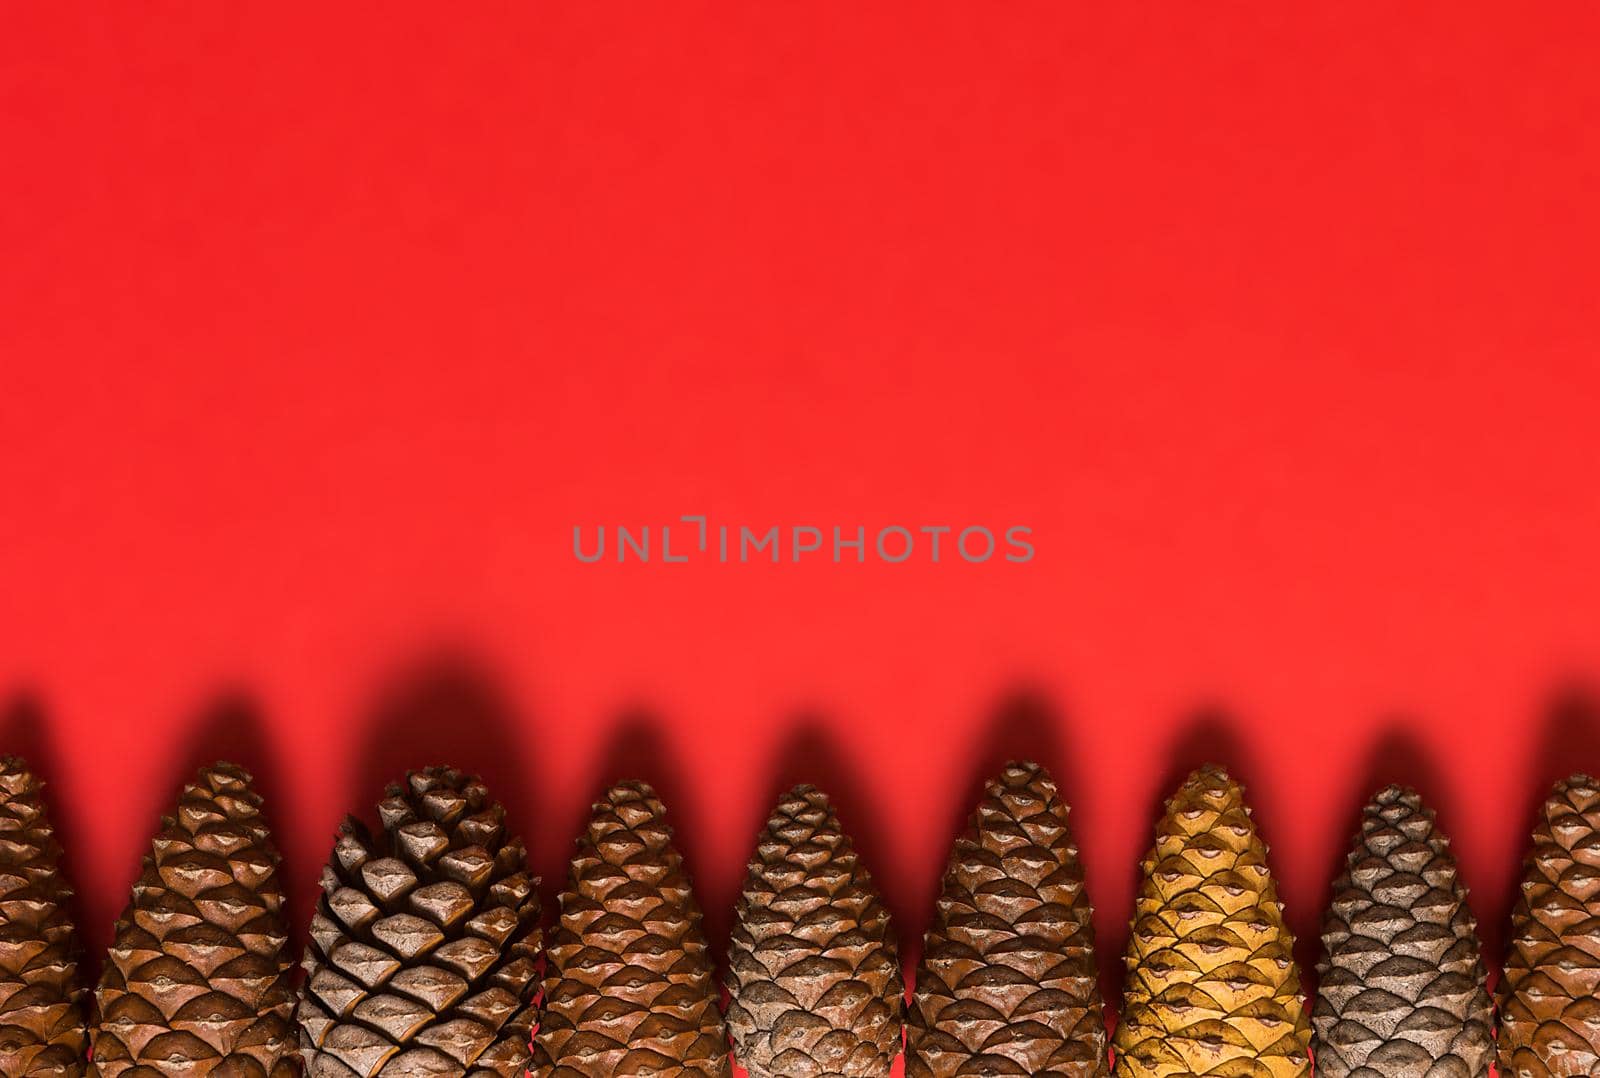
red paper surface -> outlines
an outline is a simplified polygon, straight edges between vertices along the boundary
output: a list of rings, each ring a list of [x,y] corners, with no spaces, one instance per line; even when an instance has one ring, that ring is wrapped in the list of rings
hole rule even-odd
[[[1101,11],[1056,4],[690,5],[25,6],[10,10],[0,44],[0,672],[5,748],[25,750],[50,781],[91,945],[102,946],[158,815],[195,764],[225,754],[259,772],[304,924],[335,824],[407,767],[443,760],[481,771],[513,809],[552,892],[591,798],[611,777],[648,776],[667,797],[717,940],[725,936],[748,848],[781,782],[807,776],[833,791],[911,946],[926,924],[948,846],[985,770],[1024,753],[1051,765],[1073,804],[1110,988],[1159,802],[1193,763],[1220,757],[1247,783],[1305,958],[1362,799],[1390,777],[1419,785],[1451,832],[1495,957],[1534,806],[1558,774],[1600,764],[1600,739],[1577,694],[1600,661],[1596,278],[1600,13],[1591,5],[1156,6]],[[572,557],[573,525],[661,526],[687,513],[731,525],[1032,527],[1029,563],[586,564]]]

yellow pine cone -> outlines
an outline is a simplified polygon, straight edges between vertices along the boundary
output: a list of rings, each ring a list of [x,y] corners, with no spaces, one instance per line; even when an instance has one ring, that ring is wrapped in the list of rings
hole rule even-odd
[[[1126,959],[1128,974],[1122,1018],[1115,1036],[1115,1075],[1128,1077],[1211,1076],[1218,1078],[1292,1078],[1309,1075],[1311,1028],[1292,954],[1292,943],[1266,862],[1266,848],[1258,837],[1238,785],[1221,769],[1210,765],[1192,774],[1168,804],[1151,853],[1142,863],[1143,876]]]

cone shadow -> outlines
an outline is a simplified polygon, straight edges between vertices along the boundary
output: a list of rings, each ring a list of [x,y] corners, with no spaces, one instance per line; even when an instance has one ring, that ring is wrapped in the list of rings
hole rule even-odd
[[[289,798],[275,753],[271,749],[261,710],[253,700],[241,692],[230,691],[218,694],[210,705],[202,709],[184,740],[184,749],[179,769],[159,792],[162,798],[156,816],[170,813],[181,788],[193,779],[200,769],[219,762],[228,762],[243,768],[251,774],[255,790],[263,797],[270,823],[273,807],[282,796],[286,804]],[[275,840],[279,829],[273,828]]]
[[[1232,719],[1220,710],[1208,709],[1197,712],[1185,726],[1169,753],[1158,786],[1151,791],[1149,805],[1145,818],[1151,840],[1141,849],[1140,858],[1150,848],[1156,828],[1166,811],[1167,803],[1194,771],[1213,763],[1224,768],[1231,777],[1248,787],[1247,777],[1252,771],[1250,755]],[[1142,882],[1140,866],[1136,861],[1131,868],[1135,878],[1133,894],[1137,895]]]
[[[1323,845],[1329,856],[1319,881],[1317,919],[1310,930],[1297,935],[1296,955],[1309,996],[1314,1000],[1318,989],[1317,964],[1322,957],[1321,920],[1331,900],[1334,882],[1345,870],[1351,848],[1359,834],[1366,805],[1382,790],[1393,784],[1413,789],[1440,818],[1441,833],[1447,835],[1452,803],[1448,783],[1414,733],[1419,724],[1414,720],[1396,718],[1386,724],[1375,741],[1334,831]]]
[[[835,808],[841,826],[871,877],[889,911],[897,937],[904,937],[908,911],[915,892],[914,882],[906,874],[885,870],[895,862],[875,806],[872,782],[857,768],[822,719],[815,715],[801,715],[793,722],[781,745],[771,770],[772,778],[759,818],[749,830],[751,846],[780,797],[796,784],[811,784],[826,793]]]
[[[1069,808],[1068,820],[1075,841],[1080,842],[1080,860],[1084,857],[1080,836],[1093,829],[1083,824],[1093,815],[1083,810],[1080,758],[1068,742],[1069,723],[1043,692],[1026,685],[1003,697],[968,757],[974,761],[958,804],[953,805],[954,823],[947,831],[945,857],[940,863],[934,896],[942,890],[945,872],[956,841],[972,826],[973,815],[989,784],[1010,762],[1030,761],[1041,765],[1055,781],[1060,798]],[[1095,958],[1102,999],[1113,1000],[1120,985],[1113,973],[1121,964],[1106,951],[1098,926],[1105,921],[1097,915]],[[930,901],[915,943],[919,952],[923,936],[931,925],[934,905]],[[1099,912],[1099,905],[1094,902],[1094,874],[1086,869],[1085,878],[1092,906]]]
[[[12,695],[0,710],[0,754],[15,756],[25,760],[40,780],[48,782],[60,762],[49,734],[47,716],[39,698],[25,690]]]
[[[595,800],[618,782],[645,781],[656,793],[666,810],[666,820],[672,830],[672,843],[682,857],[704,916],[703,926],[714,953],[721,954],[728,918],[718,903],[708,901],[703,882],[696,870],[706,854],[705,831],[699,824],[701,807],[698,792],[664,730],[664,725],[654,714],[640,707],[625,712],[617,719],[586,785]],[[576,840],[586,829],[593,803],[583,803],[562,811],[568,825],[561,831]],[[559,866],[550,872],[550,881],[565,885],[572,846],[568,846]]]
[[[1062,801],[1069,807],[1069,820],[1076,840],[1082,819],[1074,795],[1081,789],[1076,756],[1066,750],[1062,734],[1065,724],[1060,712],[1052,707],[1045,694],[1026,687],[1003,697],[990,716],[989,721],[964,757],[973,762],[952,805],[933,895],[935,900],[943,887],[944,875],[955,844],[973,824],[973,815],[990,782],[998,777],[1005,767],[1014,762],[1032,762],[1041,765],[1056,784]],[[934,902],[924,902],[924,915],[918,928],[917,944],[931,923]]]
[[[665,725],[655,714],[643,709],[635,709],[624,713],[617,720],[607,741],[598,773],[591,785],[596,796],[618,782],[633,780],[646,782],[654,789],[671,815],[683,821],[693,816],[698,806],[693,787],[665,731]],[[691,836],[678,833],[688,830],[687,824],[674,826],[674,841],[682,851],[682,842]]]
[[[1590,687],[1573,685],[1564,688],[1554,696],[1547,707],[1538,751],[1532,762],[1530,786],[1538,790],[1538,803],[1542,802],[1553,784],[1578,772],[1600,773],[1600,699]]]
[[[1177,791],[1192,772],[1211,763],[1223,768],[1237,781],[1247,786],[1254,771],[1253,755],[1242,738],[1235,720],[1221,709],[1209,708],[1198,711],[1186,725],[1170,751],[1157,798],[1156,810],[1151,816],[1152,826],[1165,809],[1166,801]]]
[[[1063,799],[1072,806],[1072,793],[1079,788],[1074,758],[1064,753],[1061,735],[1062,719],[1042,693],[1025,688],[1005,696],[992,713],[989,721],[965,757],[972,763],[960,789],[959,799],[951,805],[951,824],[945,829],[947,857],[956,840],[970,827],[973,814],[989,783],[1010,763],[1025,761],[1041,764],[1055,781]]]
[[[1528,763],[1515,805],[1523,825],[1516,833],[1514,852],[1507,851],[1507,862],[1518,865],[1494,909],[1478,909],[1486,959],[1493,968],[1491,979],[1497,979],[1509,941],[1510,919],[1519,895],[1532,834],[1542,815],[1543,806],[1555,784],[1577,772],[1595,773],[1600,770],[1600,701],[1589,686],[1574,684],[1561,687],[1546,706],[1538,747]]]
[[[1438,818],[1440,833],[1447,836],[1455,805],[1451,785],[1413,732],[1421,725],[1413,719],[1400,718],[1392,721],[1380,732],[1340,822],[1340,830],[1328,846],[1337,853],[1324,877],[1324,894],[1331,894],[1332,883],[1343,870],[1350,850],[1361,827],[1362,816],[1368,803],[1379,793],[1391,785],[1413,789]]]
[[[1247,778],[1253,772],[1253,759],[1230,716],[1218,707],[1198,709],[1185,725],[1170,749],[1158,786],[1150,792],[1150,807],[1145,816],[1148,838],[1129,869],[1133,877],[1131,893],[1137,899],[1143,883],[1141,861],[1152,847],[1158,822],[1164,817],[1167,803],[1194,771],[1209,764],[1221,765],[1234,780],[1248,785]],[[1121,930],[1115,942],[1120,950],[1109,962],[1102,961],[1102,974],[1107,1008],[1120,1014],[1128,974],[1119,952],[1127,945],[1129,920],[1119,922]],[[1135,912],[1131,908],[1125,912],[1130,920]]]
[[[148,843],[159,827],[161,818],[172,814],[183,787],[192,782],[201,769],[222,761],[237,765],[250,773],[254,790],[263,798],[262,810],[274,844],[281,856],[280,875],[285,890],[292,949],[303,943],[304,919],[301,915],[322,853],[305,847],[294,811],[293,785],[283,773],[259,705],[242,690],[223,690],[201,710],[182,740],[183,747],[176,767],[153,792],[154,799],[145,815],[144,844],[137,851],[138,860],[149,854]],[[139,861],[135,860],[131,867],[137,875]]]
[[[365,739],[352,768],[348,803],[352,814],[370,821],[388,786],[401,781],[408,772],[431,766],[448,766],[482,778],[492,796],[506,807],[511,832],[525,835],[535,819],[529,793],[531,789],[512,712],[497,683],[477,662],[449,653],[427,659],[403,673],[381,689],[367,722]]]
[[[1392,784],[1414,789],[1427,805],[1443,816],[1452,806],[1449,784],[1426,749],[1416,738],[1414,732],[1422,725],[1412,718],[1397,718],[1387,724],[1374,744],[1361,779],[1363,785],[1358,792],[1361,801],[1352,816],[1354,822],[1359,822],[1361,807],[1381,790]]]

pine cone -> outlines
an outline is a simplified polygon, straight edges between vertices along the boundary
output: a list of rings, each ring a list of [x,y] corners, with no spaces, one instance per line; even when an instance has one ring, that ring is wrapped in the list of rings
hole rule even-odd
[[[1493,1057],[1492,1014],[1474,921],[1446,838],[1436,830],[1434,815],[1411,790],[1389,785],[1367,804],[1345,872],[1337,880],[1323,935],[1324,953],[1319,966],[1319,993],[1314,1012],[1317,1074],[1334,1078],[1487,1078]]]
[[[99,1021],[93,1040],[93,1072],[106,1078],[200,1078],[289,1078],[296,1073],[291,1018],[293,1001],[278,857],[246,771],[221,763],[201,770],[196,781],[183,789],[174,816],[165,817],[116,932],[97,994]]]
[[[607,1078],[637,1075],[711,1075],[727,1078],[730,1071],[713,970],[701,924],[701,913],[664,819],[664,808],[648,785],[631,781],[614,787],[597,803],[572,865],[558,924],[549,947],[545,1009],[535,1043],[535,1070],[544,1078]]]
[[[81,990],[77,983],[77,965],[80,951],[66,905],[73,893],[59,872],[60,851],[40,796],[41,785],[21,759],[0,758],[0,1073],[11,1078],[78,1078],[86,1072],[87,1040]]]
[[[1095,959],[1090,906],[1077,851],[1068,826],[1068,810],[1049,775],[1035,763],[1012,763],[989,785],[967,831],[955,844],[932,928],[926,936],[908,1025],[907,1078],[953,1078],[970,1075],[1032,1075],[1041,1078],[1100,1078],[1110,1073]]]
[[[1499,1070],[1502,1075],[1535,1078],[1542,1076],[1600,1076],[1600,783],[1587,775],[1576,775],[1554,787],[1534,834],[1521,894],[1513,914],[1513,939],[1502,985]]]
[[[900,1047],[903,983],[888,914],[825,795],[812,786],[797,786],[782,798],[762,832],[744,884],[731,944],[728,988],[733,999],[727,1019],[736,1058],[754,1078],[871,1078],[887,1076]]]
[[[445,767],[409,772],[403,785],[391,785],[378,809],[383,830],[375,837],[361,821],[350,817],[342,826],[322,882],[323,892],[311,924],[299,1013],[303,1053],[309,1078],[419,1078],[424,1075],[519,1078],[528,1066],[540,936],[537,879],[529,875],[523,843],[506,835],[505,812],[478,779]]]
[[[1274,1078],[1308,1075],[1311,1031],[1292,954],[1292,943],[1265,859],[1267,850],[1257,835],[1239,787],[1218,767],[1205,767],[1192,774],[1168,805],[1153,851],[1142,863],[1144,880],[1139,893],[1126,962],[1128,974],[1122,1021],[1116,1032],[1116,1075],[1132,1078],[1183,1075]]]

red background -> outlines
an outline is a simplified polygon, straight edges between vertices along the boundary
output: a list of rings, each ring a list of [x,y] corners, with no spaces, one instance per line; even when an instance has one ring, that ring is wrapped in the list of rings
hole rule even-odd
[[[1056,5],[675,4],[478,7],[29,5],[10,9],[0,51],[5,166],[0,171],[0,679],[7,748],[26,750],[51,782],[91,944],[102,947],[159,812],[202,758],[239,757],[262,778],[303,922],[336,820],[405,767],[445,759],[483,772],[516,813],[552,891],[589,800],[609,777],[639,771],[663,789],[720,940],[753,837],[781,782],[804,775],[828,785],[881,882],[909,947],[925,925],[948,845],[984,771],[1011,753],[1043,756],[1073,802],[1110,986],[1158,803],[1190,765],[1216,755],[1247,781],[1307,961],[1328,885],[1366,794],[1390,776],[1420,785],[1453,835],[1495,956],[1532,812],[1549,779],[1600,757],[1580,687],[1600,665],[1594,259],[1600,233],[1594,7],[1184,5],[1097,10]],[[698,511],[726,523],[1032,525],[1039,555],[1028,565],[580,566],[569,552],[573,524],[656,524]]]

